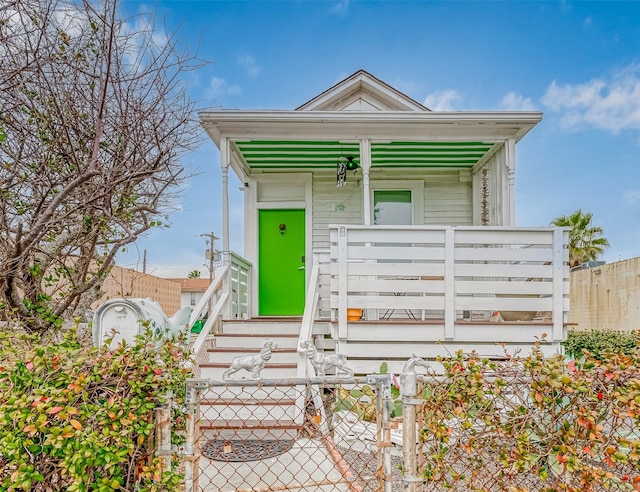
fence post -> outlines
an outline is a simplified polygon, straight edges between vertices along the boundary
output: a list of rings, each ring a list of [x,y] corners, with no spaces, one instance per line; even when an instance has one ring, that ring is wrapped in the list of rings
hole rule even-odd
[[[403,425],[402,429],[403,443],[403,490],[407,492],[417,492],[417,484],[422,481],[416,476],[417,466],[417,452],[416,443],[417,439],[416,430],[416,410],[415,403],[417,392],[417,375],[412,365],[407,364],[403,370],[401,377],[401,391],[403,406]]]
[[[391,376],[387,374],[368,375],[367,382],[376,386],[376,417],[377,431],[376,441],[378,451],[382,450],[382,457],[378,456],[378,464],[382,477],[384,483],[383,492],[392,492],[392,483],[391,436],[390,408],[391,404]]]
[[[171,471],[171,463],[173,450],[171,440],[171,414],[173,403],[173,395],[170,390],[166,395],[165,400],[165,406],[160,408],[156,408],[154,413],[155,421],[155,452],[156,456],[163,456],[165,459],[165,464],[164,471]]]
[[[208,387],[208,379],[191,379],[186,382],[186,393],[185,397],[186,411],[186,436],[184,448],[185,488],[185,492],[199,492],[199,472],[198,467],[199,453],[196,448],[198,437],[198,429],[197,420],[199,420],[199,403],[201,390]]]

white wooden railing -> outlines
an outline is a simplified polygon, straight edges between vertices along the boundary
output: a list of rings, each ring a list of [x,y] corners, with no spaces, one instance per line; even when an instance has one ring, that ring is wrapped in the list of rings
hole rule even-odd
[[[196,321],[202,319],[206,314],[206,321],[192,346],[192,352],[197,363],[206,359],[206,341],[220,317],[227,302],[229,295],[225,288],[225,281],[229,271],[228,267],[224,266],[217,274],[216,278],[210,284],[200,300],[193,309],[189,322],[189,327],[193,326]],[[197,370],[197,364],[193,367]]]
[[[312,267],[310,278],[307,290],[305,306],[302,319],[301,326],[297,348],[297,377],[315,377],[315,372],[306,355],[306,351],[303,347],[305,342],[312,342],[313,330],[313,326],[318,308],[319,295],[318,288],[319,266],[316,262]]]
[[[233,319],[246,319],[250,318],[251,293],[251,272],[252,264],[247,260],[234,252],[230,252],[230,298],[231,296],[229,317]]]
[[[435,313],[443,319],[445,339],[454,341],[457,314],[481,311],[530,312],[552,312],[552,340],[562,340],[564,323],[568,309],[569,279],[568,256],[568,230],[560,228],[534,228],[423,226],[378,226],[332,225],[330,229],[331,287],[331,307],[335,310],[338,323],[338,338],[347,339],[347,308],[363,308],[367,314],[367,319],[379,320],[398,312],[412,318],[424,319],[426,313]]]
[[[306,301],[301,324],[301,328],[297,346],[297,378],[316,378],[315,369],[306,354],[306,350],[304,347],[304,342],[313,342],[313,328],[315,319],[318,312],[319,299],[320,295],[319,288],[319,280],[320,264],[316,261],[312,267],[306,294]],[[326,415],[320,388],[317,384],[310,387],[312,397],[316,410],[321,417],[321,421],[320,425],[323,432],[328,432]],[[298,396],[296,399],[297,415],[304,415],[306,400],[302,387],[298,387]]]

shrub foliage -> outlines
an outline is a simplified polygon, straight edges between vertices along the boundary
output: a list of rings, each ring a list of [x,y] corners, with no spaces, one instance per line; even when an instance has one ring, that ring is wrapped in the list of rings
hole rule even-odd
[[[592,356],[601,360],[607,354],[631,354],[640,342],[639,332],[632,331],[596,330],[580,331],[582,330],[570,330],[567,335],[567,339],[564,343],[565,351],[570,357],[580,357],[586,349]]]
[[[419,472],[429,490],[458,490],[523,492],[532,491],[561,491],[576,492],[602,490],[627,491],[640,490],[640,349],[636,347],[627,354],[609,354],[596,358],[588,354],[576,361],[568,361],[560,355],[546,359],[537,347],[527,358],[513,358],[499,364],[460,353],[441,361],[445,369],[445,377],[426,376],[422,392],[425,400],[421,417],[421,440],[424,444],[424,455]]]
[[[0,436],[0,490],[17,491],[60,490],[79,491],[142,490],[175,490],[181,478],[177,473],[165,470],[166,461],[153,455],[154,409],[165,404],[167,395],[173,393],[173,401],[179,404],[183,399],[187,370],[183,368],[189,352],[180,341],[146,342],[141,337],[132,345],[121,344],[115,349],[87,347],[79,341],[75,330],[70,330],[58,344],[42,345],[37,337],[0,332],[0,426],[3,430]]]

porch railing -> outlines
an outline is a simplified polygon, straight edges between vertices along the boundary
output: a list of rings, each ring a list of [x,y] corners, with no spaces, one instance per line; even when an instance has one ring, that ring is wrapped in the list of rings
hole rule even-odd
[[[206,320],[193,344],[192,349],[196,361],[198,362],[206,360],[206,341],[210,334],[215,331],[214,328],[220,317],[227,302],[229,295],[224,286],[229,270],[225,265],[222,269],[217,272],[217,277],[209,286],[193,310],[189,322],[189,327],[193,326],[195,322],[206,317]],[[193,368],[198,369],[197,364]]]
[[[230,252],[230,310],[229,317],[233,319],[246,319],[250,318],[251,293],[251,272],[252,264],[247,260],[234,252]]]
[[[312,342],[313,332],[313,327],[318,309],[319,295],[318,289],[319,269],[319,264],[313,264],[306,296],[307,301],[305,304],[297,348],[298,353],[297,372],[298,377],[315,377],[315,372],[306,355],[306,351],[303,344],[307,342]]]
[[[347,339],[347,308],[363,308],[369,320],[387,319],[400,314],[408,318],[421,319],[432,316],[443,319],[445,340],[454,340],[457,319],[463,317],[470,319],[477,312],[531,313],[550,312],[553,325],[551,338],[555,341],[562,340],[564,322],[568,308],[569,280],[568,255],[568,231],[561,228],[516,228],[476,226],[461,227],[441,226],[378,226],[332,225],[330,229],[331,293],[331,306],[337,314],[339,339]]]

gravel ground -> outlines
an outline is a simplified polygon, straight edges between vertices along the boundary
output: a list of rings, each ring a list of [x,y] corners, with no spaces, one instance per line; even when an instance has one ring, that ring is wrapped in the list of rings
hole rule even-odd
[[[364,452],[356,452],[352,450],[340,450],[345,460],[349,464],[354,476],[359,477],[358,481],[363,487],[364,492],[378,492],[377,467],[378,467],[376,454]],[[401,492],[403,489],[399,466],[402,462],[401,457],[392,457],[392,475],[393,491]]]

